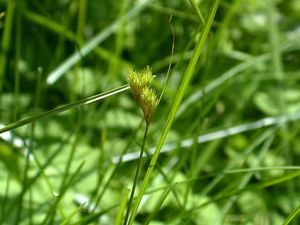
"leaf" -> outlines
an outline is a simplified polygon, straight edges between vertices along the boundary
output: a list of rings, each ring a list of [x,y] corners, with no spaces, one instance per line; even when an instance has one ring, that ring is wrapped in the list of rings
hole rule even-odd
[[[268,92],[258,92],[254,98],[254,101],[257,107],[263,112],[268,115],[273,116],[282,114],[287,113],[292,113],[298,111],[300,108],[300,91],[295,89],[289,89],[282,91],[278,91],[276,88],[272,89]]]
[[[105,113],[105,117],[104,121],[103,126],[107,128],[126,128],[124,129],[132,128],[136,128],[140,122],[140,116],[134,114],[124,110],[120,109],[116,109],[114,110],[110,110]]]

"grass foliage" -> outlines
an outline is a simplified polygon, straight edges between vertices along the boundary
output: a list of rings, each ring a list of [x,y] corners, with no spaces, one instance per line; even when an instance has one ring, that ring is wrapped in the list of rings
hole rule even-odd
[[[299,167],[300,143],[298,136],[300,113],[300,23],[300,0],[191,0],[187,1],[133,0],[108,1],[90,0],[67,1],[63,0],[0,0],[0,225],[67,224],[137,225],[142,224],[160,225],[164,224],[247,225],[275,225],[300,224]]]

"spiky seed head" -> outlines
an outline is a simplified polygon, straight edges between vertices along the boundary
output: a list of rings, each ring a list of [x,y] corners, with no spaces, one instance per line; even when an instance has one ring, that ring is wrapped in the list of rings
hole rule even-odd
[[[154,109],[157,107],[158,103],[157,97],[154,91],[150,87],[151,84],[155,76],[152,73],[151,67],[147,66],[146,68],[139,72],[132,70],[134,69],[129,69],[128,72],[126,79],[128,83],[135,98],[141,107],[146,121],[148,123],[150,123]]]
[[[147,123],[150,123],[153,113],[156,108],[158,104],[158,100],[156,95],[153,89],[149,88],[150,87],[146,87],[142,90],[141,95],[141,107],[143,111],[145,119]]]

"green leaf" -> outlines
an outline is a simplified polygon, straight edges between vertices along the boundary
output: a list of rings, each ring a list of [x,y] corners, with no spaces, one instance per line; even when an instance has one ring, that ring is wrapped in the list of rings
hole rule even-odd
[[[256,105],[260,110],[266,114],[271,116],[278,115],[285,113],[293,113],[299,110],[300,108],[300,91],[295,89],[291,89],[279,90],[274,88],[267,92],[258,92],[254,98],[254,101]],[[279,102],[282,101],[282,103]]]

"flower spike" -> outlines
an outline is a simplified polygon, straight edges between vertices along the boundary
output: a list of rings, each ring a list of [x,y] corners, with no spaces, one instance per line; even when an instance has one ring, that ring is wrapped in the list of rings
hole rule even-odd
[[[128,83],[135,98],[141,107],[147,124],[149,124],[151,120],[154,111],[158,104],[158,100],[156,95],[152,88],[151,89],[151,84],[155,76],[152,73],[151,67],[147,66],[146,68],[139,72],[132,70],[134,69],[129,69],[128,72],[126,79]]]

